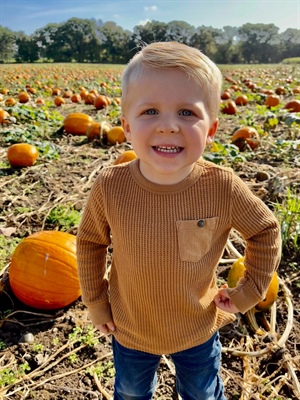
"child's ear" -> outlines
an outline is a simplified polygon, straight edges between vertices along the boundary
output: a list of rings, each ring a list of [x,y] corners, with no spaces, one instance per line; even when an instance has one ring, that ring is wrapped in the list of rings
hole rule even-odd
[[[208,132],[208,133],[206,141],[207,146],[208,145],[212,143],[218,127],[219,119],[216,119],[211,126]]]
[[[130,128],[130,126],[124,114],[122,114],[121,119],[121,124],[122,126],[127,140],[130,141],[131,137]]]

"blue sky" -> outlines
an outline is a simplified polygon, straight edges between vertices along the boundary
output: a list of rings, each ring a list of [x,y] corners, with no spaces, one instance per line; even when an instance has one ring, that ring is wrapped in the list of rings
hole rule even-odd
[[[300,29],[300,0],[179,0],[155,0],[151,1],[137,0],[15,0],[0,0],[0,25],[9,28],[14,31],[21,31],[30,34],[50,23],[58,23],[66,21],[71,17],[86,18],[93,18],[104,21],[114,21],[124,29],[132,31],[134,26],[149,20],[154,20],[162,22],[169,22],[173,20],[185,21],[196,27],[203,25],[218,28],[222,28],[227,25],[239,27],[245,23],[274,23],[279,29],[279,33],[289,28]]]

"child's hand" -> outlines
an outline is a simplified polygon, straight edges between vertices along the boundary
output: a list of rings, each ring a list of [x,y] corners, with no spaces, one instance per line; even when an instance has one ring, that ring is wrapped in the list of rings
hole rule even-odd
[[[228,294],[227,285],[226,283],[219,288],[217,295],[214,298],[215,305],[220,309],[227,312],[232,313],[238,313],[239,311],[237,308],[231,300]]]
[[[116,327],[113,321],[110,321],[106,324],[100,325],[96,325],[96,328],[102,333],[107,335],[116,330]]]

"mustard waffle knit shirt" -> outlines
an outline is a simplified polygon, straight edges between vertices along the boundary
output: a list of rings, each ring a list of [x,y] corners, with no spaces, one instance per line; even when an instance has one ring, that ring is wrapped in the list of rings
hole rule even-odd
[[[79,228],[77,239],[78,268],[83,300],[95,325],[104,324],[113,319],[116,326],[115,337],[123,346],[155,354],[171,354],[204,343],[222,326],[233,321],[235,316],[216,308],[213,299],[217,292],[216,271],[231,228],[235,228],[246,241],[245,264],[247,272],[237,288],[230,289],[230,297],[241,312],[245,312],[263,299],[273,273],[280,261],[281,244],[279,224],[267,206],[251,192],[245,183],[230,170],[200,159],[188,177],[175,185],[160,185],[150,182],[142,176],[139,170],[139,159],[131,162],[103,169],[92,186]],[[113,243],[113,254],[109,282],[106,278],[107,247]]]

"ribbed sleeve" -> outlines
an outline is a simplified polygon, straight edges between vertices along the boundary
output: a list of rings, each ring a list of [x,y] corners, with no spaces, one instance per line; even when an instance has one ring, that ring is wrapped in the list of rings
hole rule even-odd
[[[106,168],[101,172],[91,190],[78,232],[77,239],[78,265],[82,291],[82,298],[89,310],[94,324],[103,324],[113,318],[117,328],[114,334],[119,342],[127,347],[156,354],[167,354],[183,350],[204,342],[220,327],[232,321],[235,317],[216,308],[213,299],[217,292],[216,275],[219,260],[222,255],[231,228],[239,229],[247,244],[246,260],[247,274],[239,287],[231,291],[232,300],[243,313],[263,298],[273,272],[278,267],[280,252],[280,238],[278,224],[270,210],[247,187],[232,171],[202,160],[198,162],[190,175],[177,185],[157,185],[146,180],[139,172],[139,159],[130,163]],[[105,279],[107,247],[110,243],[112,237],[113,253],[109,282]]]

